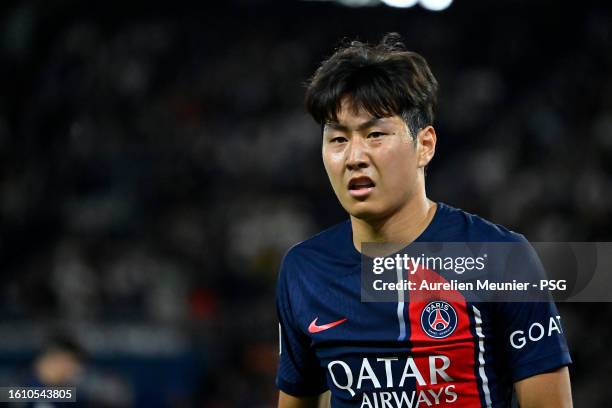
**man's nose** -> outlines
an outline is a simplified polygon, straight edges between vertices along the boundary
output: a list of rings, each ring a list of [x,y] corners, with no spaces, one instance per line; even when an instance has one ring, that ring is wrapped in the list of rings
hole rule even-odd
[[[353,137],[350,144],[347,154],[346,165],[349,170],[355,170],[369,166],[369,158],[366,144],[358,137]]]

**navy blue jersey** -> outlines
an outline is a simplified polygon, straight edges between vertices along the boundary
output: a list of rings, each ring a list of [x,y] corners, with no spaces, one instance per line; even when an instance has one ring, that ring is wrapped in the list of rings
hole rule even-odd
[[[277,287],[277,308],[280,324],[280,361],[276,382],[280,390],[295,396],[312,396],[331,389],[333,407],[369,407],[373,408],[400,407],[509,407],[512,394],[512,384],[519,380],[572,363],[554,303],[472,303],[457,297],[450,301],[361,302],[361,255],[353,246],[350,220],[346,221],[291,248],[283,259]],[[439,203],[433,220],[416,241],[423,242],[525,242],[524,237],[466,212]],[[424,318],[435,328],[439,318],[440,330],[429,334],[421,323]],[[442,330],[452,320],[452,333]]]

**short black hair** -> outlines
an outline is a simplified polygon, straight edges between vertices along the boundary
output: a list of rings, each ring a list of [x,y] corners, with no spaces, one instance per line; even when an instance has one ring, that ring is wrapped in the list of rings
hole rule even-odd
[[[423,128],[433,124],[438,84],[426,61],[421,55],[407,50],[398,33],[387,33],[377,46],[357,41],[353,41],[339,48],[331,57],[324,61],[307,84],[305,99],[306,109],[318,124],[323,126],[330,121],[336,121],[343,98],[348,98],[354,110],[363,109],[376,117],[401,116],[406,123],[413,137]]]
[[[86,350],[75,340],[71,337],[65,334],[60,334],[56,333],[49,339],[44,347],[43,353],[54,352],[65,352],[70,354],[80,362],[85,362],[88,358],[88,354]]]

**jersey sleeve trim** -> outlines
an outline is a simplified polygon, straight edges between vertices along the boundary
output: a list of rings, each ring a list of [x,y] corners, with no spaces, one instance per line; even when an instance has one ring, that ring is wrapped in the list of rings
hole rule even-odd
[[[572,363],[572,361],[569,352],[565,351],[560,353],[557,353],[520,365],[514,369],[512,376],[513,383],[535,375],[542,374],[549,371],[566,366]]]
[[[327,387],[313,387],[309,388],[305,387],[301,384],[289,383],[277,375],[276,381],[276,385],[278,389],[290,395],[297,397],[310,397],[319,395],[327,391]]]

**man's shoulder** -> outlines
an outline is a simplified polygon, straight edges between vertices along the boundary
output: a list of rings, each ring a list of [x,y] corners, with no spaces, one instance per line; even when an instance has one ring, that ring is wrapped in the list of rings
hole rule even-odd
[[[346,220],[322,231],[311,237],[292,246],[284,257],[294,257],[309,256],[314,253],[323,254],[331,254],[347,250],[348,243],[352,242],[352,233],[350,220]]]
[[[312,282],[331,276],[341,276],[352,271],[354,266],[359,264],[360,256],[353,246],[350,220],[347,220],[323,231],[291,247],[284,256],[281,267],[281,274],[285,279],[296,281],[297,276],[306,277]]]
[[[526,238],[521,234],[486,219],[480,216],[452,206],[442,203],[438,203],[445,216],[441,230],[447,234],[449,241],[484,242],[525,242]]]

